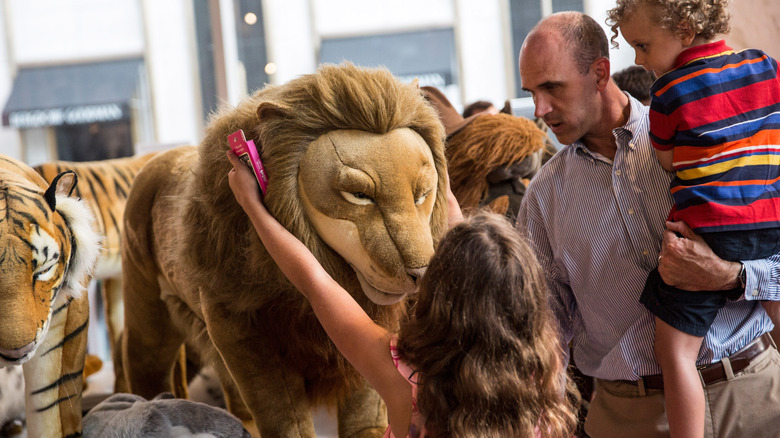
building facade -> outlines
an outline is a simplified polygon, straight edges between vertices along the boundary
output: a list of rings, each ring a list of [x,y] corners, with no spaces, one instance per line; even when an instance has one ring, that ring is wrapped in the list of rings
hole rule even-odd
[[[299,75],[314,72],[319,63],[348,61],[367,66],[383,65],[403,80],[419,79],[420,84],[440,87],[458,109],[474,100],[488,100],[501,107],[507,99],[521,96],[516,55],[526,33],[542,17],[561,10],[582,10],[604,24],[605,11],[615,3],[610,0],[204,0],[4,0],[0,5],[0,102],[3,108],[0,132],[0,152],[33,164],[58,159],[82,161],[117,157],[199,141],[209,114],[223,103],[233,104],[265,84],[281,84]],[[613,72],[633,64],[633,51],[624,43],[610,52]],[[778,19],[776,0],[740,0],[739,8],[759,7],[776,10],[767,15]]]

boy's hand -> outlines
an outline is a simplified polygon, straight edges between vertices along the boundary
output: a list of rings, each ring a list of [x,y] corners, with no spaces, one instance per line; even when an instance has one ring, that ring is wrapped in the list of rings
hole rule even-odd
[[[246,212],[250,206],[258,204],[263,205],[261,200],[260,191],[257,181],[251,169],[239,159],[232,150],[227,150],[227,156],[233,167],[228,173],[229,185],[237,201]]]

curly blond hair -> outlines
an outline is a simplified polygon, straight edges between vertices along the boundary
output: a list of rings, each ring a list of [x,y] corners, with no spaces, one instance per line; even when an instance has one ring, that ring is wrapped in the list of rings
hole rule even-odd
[[[686,25],[690,26],[696,36],[710,41],[718,34],[727,33],[730,29],[729,23],[730,17],[728,10],[728,0],[616,0],[616,7],[607,11],[606,23],[610,26],[613,33],[611,40],[613,47],[618,47],[616,40],[621,22],[637,11],[640,6],[647,5],[653,9],[653,15],[652,20],[659,23],[663,28],[678,34],[682,33]]]

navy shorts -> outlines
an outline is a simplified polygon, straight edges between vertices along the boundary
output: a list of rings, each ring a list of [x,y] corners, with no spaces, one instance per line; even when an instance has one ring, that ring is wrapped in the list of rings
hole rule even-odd
[[[741,288],[725,291],[687,291],[664,284],[656,267],[648,276],[640,301],[654,315],[674,328],[697,337],[704,337],[720,309],[730,300],[738,299],[744,292]],[[780,252],[780,228],[765,229],[735,232],[703,233],[702,237],[721,259],[732,261],[763,259]]]

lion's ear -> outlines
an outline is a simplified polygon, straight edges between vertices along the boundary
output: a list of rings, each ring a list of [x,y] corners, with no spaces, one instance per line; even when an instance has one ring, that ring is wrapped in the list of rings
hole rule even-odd
[[[258,105],[256,114],[260,122],[266,121],[274,118],[281,117],[285,117],[287,113],[286,109],[279,105],[275,103],[271,102],[263,102]]]

